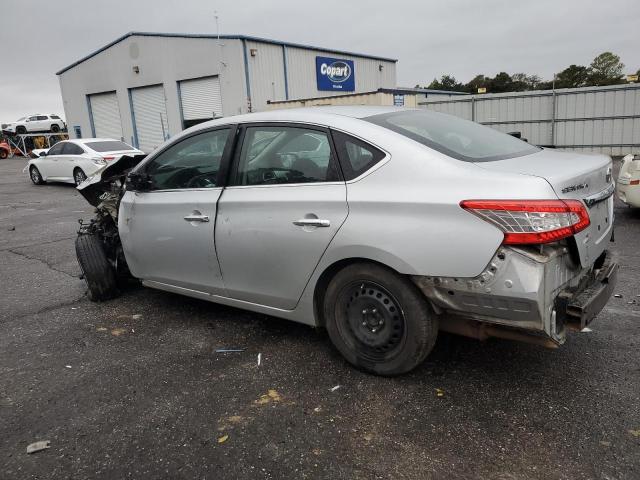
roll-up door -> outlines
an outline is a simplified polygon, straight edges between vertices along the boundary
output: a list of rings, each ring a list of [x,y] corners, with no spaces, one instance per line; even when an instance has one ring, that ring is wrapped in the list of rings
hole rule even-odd
[[[180,98],[184,123],[185,128],[210,119],[222,116],[222,102],[220,84],[218,76],[212,76],[180,81]]]
[[[89,96],[94,133],[97,138],[111,138],[119,140],[123,137],[123,133],[119,107],[116,92],[109,92],[107,93],[93,94]]]
[[[133,117],[138,147],[146,153],[150,152],[163,142],[169,136],[164,89],[162,85],[155,86],[135,88],[131,90],[131,98],[133,110]]]

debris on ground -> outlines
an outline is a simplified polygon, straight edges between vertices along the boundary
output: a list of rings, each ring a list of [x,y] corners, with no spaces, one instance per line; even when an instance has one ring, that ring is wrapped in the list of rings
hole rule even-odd
[[[340,388],[341,388],[341,385],[337,385],[333,387],[329,390],[332,392],[334,392]]]
[[[70,365],[65,365],[66,368],[70,369],[73,367]]]
[[[106,332],[108,329],[105,327],[97,327],[96,330],[100,332]]]
[[[374,437],[373,434],[372,434],[369,433],[364,435],[364,439],[367,441],[371,441]]]
[[[32,443],[28,445],[26,450],[27,454],[35,453],[36,452],[50,448],[50,442],[49,440],[45,440],[43,441],[39,441]]]
[[[313,411],[316,413],[320,413],[322,411],[321,407],[315,407]]]
[[[10,231],[15,231],[15,226],[11,225],[12,226],[9,226],[7,230]]]
[[[640,429],[636,429],[638,430],[628,430],[629,433],[635,437],[640,437]]]
[[[614,294],[613,296],[616,298],[621,298],[623,297],[622,294]]]
[[[281,395],[274,389],[269,389],[267,393],[263,395],[258,399],[253,402],[258,405],[263,405],[268,404],[274,402],[280,402],[282,399]]]
[[[444,390],[440,389],[441,388],[436,388],[436,396],[439,397],[443,397],[445,393]]]
[[[229,435],[225,434],[217,439],[217,443],[219,444],[223,443],[227,441],[229,437]]]
[[[215,352],[218,353],[228,353],[241,352],[245,351],[245,349],[216,349]]]
[[[593,330],[587,327],[584,328],[579,332],[584,333],[589,333],[593,331]]]
[[[261,353],[259,353],[257,357],[257,366],[259,367],[261,364]]]
[[[111,330],[111,334],[115,336],[119,336],[125,333],[126,333],[126,329],[122,328],[115,328]]]
[[[135,314],[131,316],[133,320],[138,320],[142,318],[143,317],[142,314]]]

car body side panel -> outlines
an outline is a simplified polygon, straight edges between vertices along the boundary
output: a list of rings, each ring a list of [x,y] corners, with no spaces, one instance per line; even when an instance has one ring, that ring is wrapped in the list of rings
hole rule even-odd
[[[222,188],[210,188],[208,189],[164,190],[136,193],[127,191],[121,201],[118,225],[123,248],[130,271],[137,278],[165,283],[188,289],[196,290],[213,294],[225,294],[219,265],[214,244],[214,232],[217,204]],[[189,216],[208,217],[207,221],[188,221]]]
[[[298,302],[305,286],[328,245],[347,217],[346,188],[344,182],[290,185],[277,185],[246,187],[229,187],[225,189],[219,202],[215,236],[216,248],[222,271],[225,287],[230,297],[245,301],[264,304],[283,309],[293,309]],[[314,218],[328,221],[329,225],[325,227],[313,227],[294,225],[297,220]]]

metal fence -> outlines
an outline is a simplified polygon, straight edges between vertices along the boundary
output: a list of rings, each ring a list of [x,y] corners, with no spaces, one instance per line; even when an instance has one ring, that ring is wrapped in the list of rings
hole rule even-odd
[[[433,100],[419,103],[422,107],[472,120],[504,132],[518,131],[533,144],[571,150],[599,152],[611,155],[640,154],[640,83],[602,87],[591,87],[496,94],[473,95],[444,100]]]

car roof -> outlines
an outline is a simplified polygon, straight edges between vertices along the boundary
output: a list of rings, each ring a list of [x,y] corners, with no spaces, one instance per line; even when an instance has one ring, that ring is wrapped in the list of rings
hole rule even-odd
[[[216,119],[198,124],[182,132],[187,134],[211,127],[237,123],[264,122],[291,122],[312,123],[330,126],[341,119],[362,119],[371,116],[387,113],[403,111],[416,111],[420,109],[386,106],[368,106],[355,105],[351,106],[320,106],[297,108],[273,110],[244,114]]]
[[[328,116],[344,116],[359,119],[375,115],[406,110],[416,110],[407,108],[388,106],[343,105],[339,106],[328,105],[326,106],[318,106],[297,108],[273,110],[235,116],[240,121],[262,121],[266,119],[278,117],[278,119],[289,117],[293,120],[303,117],[307,118],[311,116],[316,116],[320,118]],[[243,120],[244,116],[248,120]]]
[[[69,141],[72,141],[83,145],[87,143],[94,142],[115,142],[126,143],[121,140],[117,139],[109,138],[83,138],[79,139],[69,139]]]

